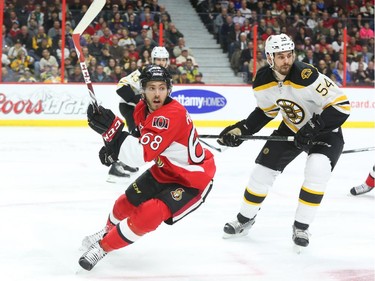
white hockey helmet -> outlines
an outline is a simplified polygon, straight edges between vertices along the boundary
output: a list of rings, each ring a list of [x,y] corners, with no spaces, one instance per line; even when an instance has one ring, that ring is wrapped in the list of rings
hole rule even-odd
[[[294,51],[295,47],[295,45],[291,38],[287,35],[283,33],[282,33],[278,35],[272,35],[267,38],[265,45],[265,52],[266,56],[269,55],[271,59],[271,64],[268,59],[267,61],[272,69],[273,65],[274,67],[274,53],[281,52],[290,51]]]
[[[151,60],[152,64],[155,64],[155,59],[157,58],[162,59],[166,59],[167,62],[165,66],[163,67],[167,67],[169,64],[169,54],[165,47],[155,46],[157,47],[154,47],[151,53]]]

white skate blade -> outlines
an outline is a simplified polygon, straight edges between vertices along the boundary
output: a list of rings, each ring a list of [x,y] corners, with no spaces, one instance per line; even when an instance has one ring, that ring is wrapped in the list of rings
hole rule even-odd
[[[242,237],[247,235],[249,231],[250,230],[246,230],[242,232],[237,234],[229,234],[224,232],[224,233],[222,238],[225,239],[229,239]]]
[[[299,255],[307,248],[305,247],[304,247],[294,244],[294,252]]]
[[[127,181],[130,177],[129,173],[128,175],[127,173],[126,176],[122,177],[120,177],[112,175],[108,175],[107,179],[106,181],[110,183],[121,183]]]

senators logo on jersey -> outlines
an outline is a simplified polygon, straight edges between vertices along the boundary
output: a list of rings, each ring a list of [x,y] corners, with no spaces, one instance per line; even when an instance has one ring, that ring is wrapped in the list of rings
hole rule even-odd
[[[170,121],[169,119],[163,116],[157,116],[153,118],[152,123],[152,127],[153,127],[160,129],[168,129]]]
[[[185,192],[183,188],[178,188],[174,191],[171,191],[171,195],[174,200],[176,201],[180,201],[182,199],[182,195],[184,191]]]

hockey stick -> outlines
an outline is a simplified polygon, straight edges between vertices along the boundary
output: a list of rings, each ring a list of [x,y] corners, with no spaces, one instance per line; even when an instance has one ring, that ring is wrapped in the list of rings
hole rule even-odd
[[[368,147],[366,148],[361,148],[355,149],[345,150],[341,153],[344,154],[354,153],[361,152],[371,151],[375,150],[375,147]]]
[[[86,85],[88,89],[91,100],[91,102],[98,111],[99,113],[99,108],[92,84],[89,72],[86,65],[85,60],[80,43],[80,37],[82,34],[103,8],[107,0],[94,0],[74,30],[72,36],[73,42],[78,56],[83,77]]]
[[[242,140],[260,140],[279,141],[294,141],[294,136],[259,136],[247,135],[243,135],[241,136],[237,136]],[[217,139],[221,137],[218,135],[199,135],[199,138],[212,138]]]
[[[200,142],[201,142],[208,147],[215,150],[216,151],[221,152],[225,151],[228,147],[219,148],[206,142],[201,139],[200,138]]]
[[[277,141],[284,141],[293,142],[294,140],[294,136],[260,136],[246,135],[242,135],[237,137],[241,140],[258,140]],[[313,145],[320,145],[324,146],[331,147],[331,145],[325,142],[318,141],[316,142],[312,142]],[[203,138],[215,138],[217,139],[221,137],[218,135],[201,135],[198,137]]]

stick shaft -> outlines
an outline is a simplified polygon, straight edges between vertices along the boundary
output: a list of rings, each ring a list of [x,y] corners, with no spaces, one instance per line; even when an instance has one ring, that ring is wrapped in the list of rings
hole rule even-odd
[[[259,136],[247,135],[243,135],[238,137],[242,140],[261,140],[278,141],[294,141],[294,137],[292,136]],[[221,137],[218,135],[199,135],[199,138],[212,138],[217,139]]]
[[[85,62],[85,59],[80,42],[80,37],[82,34],[95,18],[100,12],[104,6],[107,0],[94,0],[74,30],[72,37],[73,41],[80,63],[81,71],[91,99],[91,102],[97,110],[99,108],[97,100],[94,91],[91,80],[90,75]]]
[[[371,151],[375,150],[375,147],[368,147],[366,148],[361,148],[355,149],[345,150],[341,153],[344,154],[354,153],[361,152]]]

